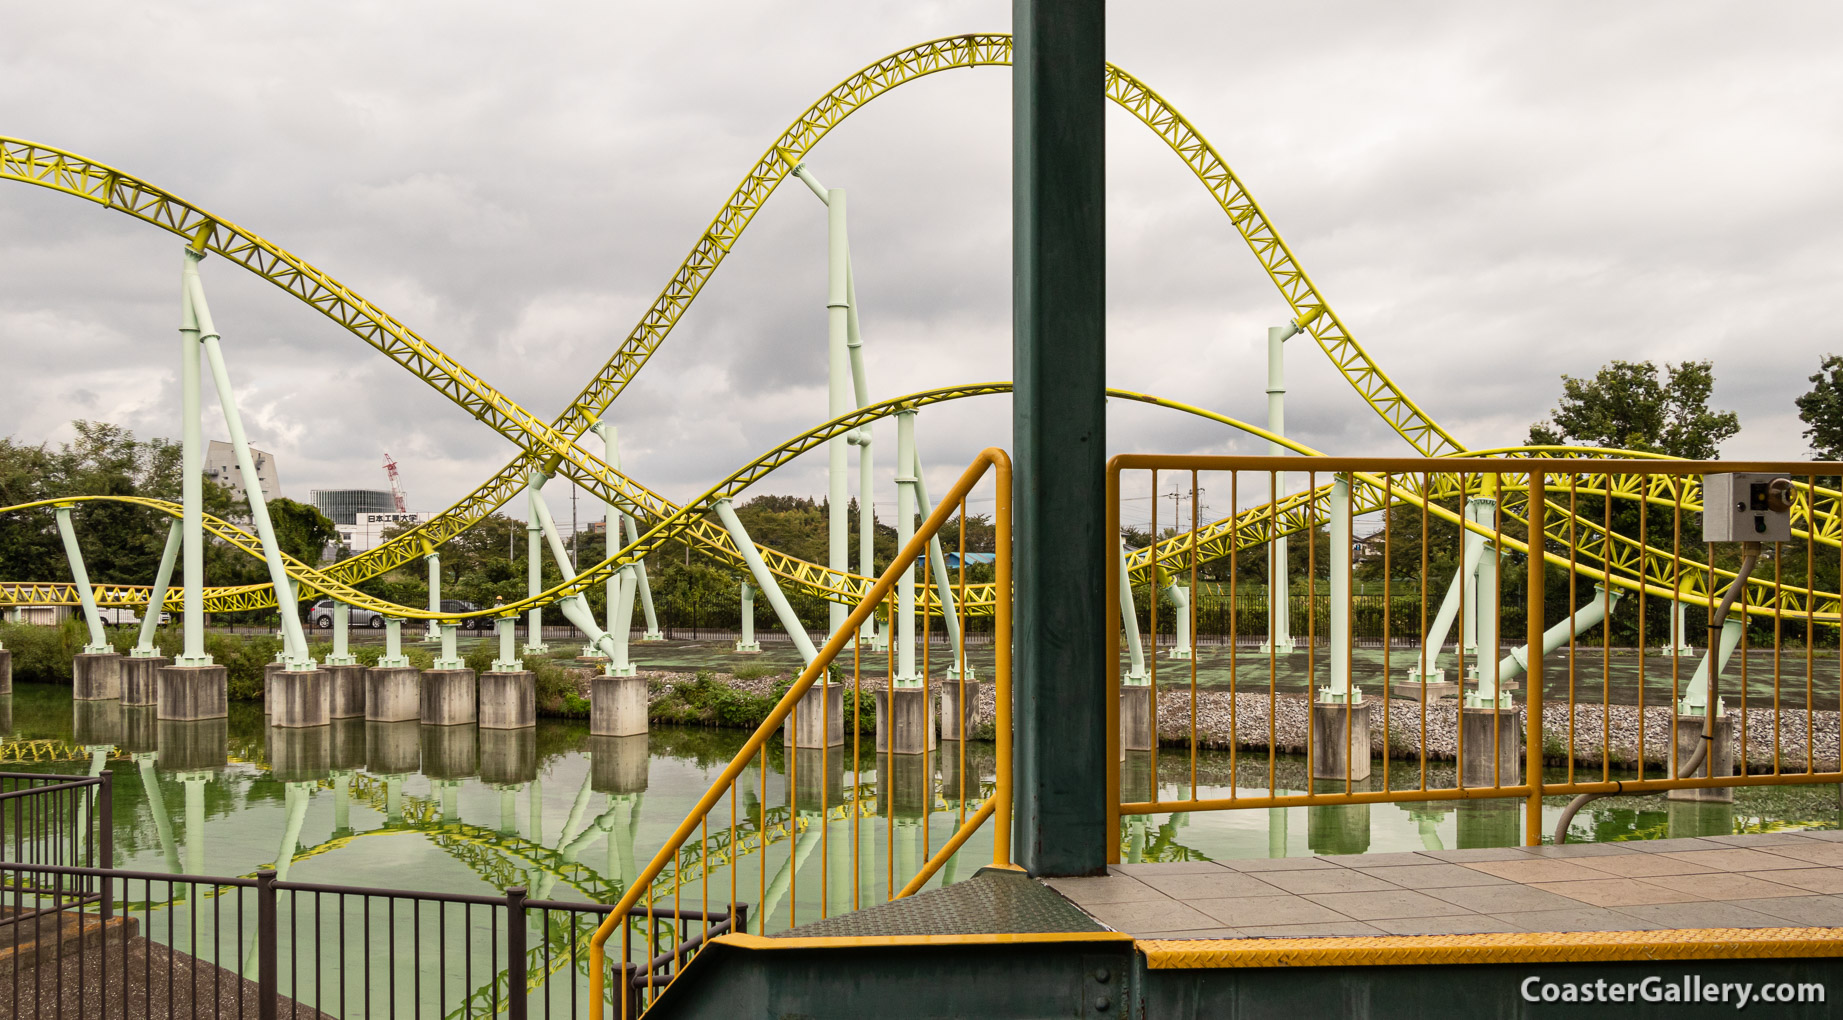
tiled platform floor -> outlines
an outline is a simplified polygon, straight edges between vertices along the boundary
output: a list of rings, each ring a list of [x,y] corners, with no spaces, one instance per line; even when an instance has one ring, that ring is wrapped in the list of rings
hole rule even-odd
[[[1813,832],[1366,855],[1116,865],[1107,877],[1047,880],[1051,886],[1106,926],[1142,938],[1219,938],[1595,931],[1808,926],[1843,928],[1843,832]]]

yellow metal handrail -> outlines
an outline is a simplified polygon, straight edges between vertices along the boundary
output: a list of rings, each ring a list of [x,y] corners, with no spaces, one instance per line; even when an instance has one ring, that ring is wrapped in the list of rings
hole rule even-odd
[[[1265,767],[1267,788],[1244,795],[1237,788],[1237,761],[1245,736],[1235,719],[1239,672],[1236,615],[1241,609],[1228,600],[1229,735],[1230,778],[1226,797],[1200,796],[1198,788],[1198,599],[1188,599],[1188,640],[1187,685],[1159,680],[1158,643],[1154,640],[1147,658],[1151,673],[1144,697],[1150,719],[1149,747],[1152,779],[1148,795],[1129,798],[1121,786],[1123,751],[1120,663],[1123,622],[1119,597],[1121,557],[1112,553],[1106,557],[1109,649],[1106,752],[1110,832],[1119,833],[1122,817],[1241,808],[1464,800],[1482,798],[1520,798],[1526,802],[1524,839],[1531,844],[1542,841],[1541,800],[1545,796],[1616,793],[1635,794],[1741,786],[1843,782],[1843,761],[1819,769],[1812,740],[1812,704],[1818,693],[1815,648],[1818,627],[1837,627],[1839,615],[1828,605],[1785,598],[1801,580],[1810,591],[1820,548],[1809,531],[1771,549],[1772,572],[1757,571],[1728,619],[1729,627],[1740,625],[1741,688],[1720,694],[1720,652],[1707,656],[1704,665],[1712,673],[1717,696],[1738,701],[1738,721],[1731,724],[1739,739],[1735,775],[1701,766],[1693,775],[1677,776],[1678,723],[1691,716],[1681,713],[1695,660],[1675,649],[1662,654],[1644,647],[1658,636],[1643,633],[1646,599],[1712,609],[1722,593],[1714,584],[1680,588],[1672,582],[1692,571],[1733,579],[1733,570],[1717,568],[1716,546],[1705,546],[1685,522],[1687,514],[1700,511],[1699,475],[1730,472],[1761,472],[1789,477],[1804,491],[1814,491],[1822,478],[1843,474],[1843,465],[1829,463],[1707,462],[1626,459],[1597,461],[1555,458],[1482,458],[1465,460],[1402,458],[1312,458],[1122,455],[1110,461],[1106,485],[1107,534],[1121,535],[1120,505],[1122,472],[1150,472],[1153,492],[1157,492],[1159,471],[1189,478],[1192,506],[1189,538],[1174,519],[1171,533],[1159,534],[1157,498],[1151,503],[1153,546],[1137,551],[1135,564],[1155,578],[1163,568],[1175,578],[1188,571],[1194,591],[1200,561],[1217,560],[1193,536],[1216,525],[1199,522],[1196,507],[1200,472],[1228,473],[1227,484],[1211,479],[1211,492],[1228,491],[1232,519],[1252,539],[1266,526],[1269,539],[1290,531],[1308,536],[1306,587],[1307,617],[1303,634],[1307,708],[1303,743],[1310,759],[1316,732],[1311,720],[1323,707],[1314,691],[1329,663],[1322,646],[1328,636],[1317,614],[1322,592],[1315,544],[1309,540],[1325,522],[1324,512],[1312,503],[1292,528],[1277,516],[1280,475],[1311,476],[1305,491],[1316,494],[1329,493],[1325,478],[1346,479],[1352,493],[1351,504],[1356,512],[1383,510],[1381,627],[1383,632],[1380,680],[1364,679],[1372,695],[1380,689],[1383,721],[1382,782],[1379,789],[1359,789],[1357,783],[1369,774],[1370,738],[1353,734],[1355,712],[1341,712],[1344,744],[1343,781],[1333,790],[1316,790],[1309,778],[1302,793],[1285,793],[1278,789],[1276,716],[1280,672],[1275,651],[1259,652],[1259,663],[1265,667],[1265,684],[1256,684],[1266,696],[1265,763],[1242,762],[1241,769]],[[1459,763],[1450,786],[1428,783],[1428,699],[1437,695],[1426,685],[1429,666],[1448,649],[1446,640],[1429,649],[1428,601],[1446,591],[1445,578],[1429,578],[1427,548],[1432,520],[1447,531],[1472,536],[1498,552],[1480,554],[1480,560],[1498,561],[1504,552],[1524,555],[1521,606],[1527,633],[1505,634],[1500,642],[1523,660],[1525,719],[1520,734],[1514,722],[1488,724],[1490,760],[1481,778],[1466,775],[1466,712],[1493,710],[1483,704],[1460,708],[1441,720]],[[1639,640],[1634,648],[1620,647],[1621,656],[1637,655],[1637,778],[1613,779],[1614,737],[1609,720],[1615,707],[1611,694],[1613,650],[1609,626],[1599,623],[1600,635],[1589,648],[1602,662],[1601,677],[1582,676],[1585,657],[1577,654],[1577,628],[1565,627],[1567,659],[1566,728],[1565,747],[1546,749],[1567,758],[1566,782],[1544,782],[1543,684],[1530,679],[1544,676],[1545,568],[1557,568],[1567,579],[1569,614],[1579,611],[1581,580],[1635,596],[1639,614]],[[1389,587],[1393,576],[1388,559],[1398,539],[1408,539],[1386,511],[1403,507],[1418,511],[1421,561],[1413,596],[1421,601],[1419,621],[1411,621],[1419,651],[1395,658],[1399,666],[1418,653],[1420,670],[1409,695],[1419,702],[1419,781],[1405,788],[1390,788],[1390,762],[1392,751],[1389,707],[1407,679],[1391,677],[1390,656],[1400,623]],[[1190,777],[1188,796],[1160,794],[1158,704],[1161,688],[1167,697],[1188,693]],[[1747,630],[1771,627],[1771,705],[1754,693],[1753,713],[1771,713],[1753,726],[1757,732],[1770,727],[1771,755],[1751,749],[1762,741],[1759,732],[1749,744]],[[1646,654],[1667,659],[1671,720],[1667,749],[1645,748],[1646,690],[1664,682],[1645,668]],[[1462,640],[1456,658],[1459,669],[1457,689],[1463,707],[1469,684],[1488,676],[1495,687],[1504,647],[1467,652]],[[1638,539],[1617,538],[1655,551],[1615,573],[1599,553],[1608,535],[1614,535],[1614,507],[1623,514],[1621,527],[1638,530]],[[1576,778],[1578,711],[1580,707],[1601,712],[1590,738],[1602,740],[1597,759],[1589,764],[1600,776]],[[1495,499],[1503,503],[1489,523],[1471,520],[1439,501],[1469,498]],[[1781,635],[1802,637],[1803,676],[1790,675],[1799,685],[1782,689],[1782,665],[1793,658],[1781,645]],[[1254,553],[1259,546],[1247,540],[1227,550],[1228,580],[1214,583],[1232,596],[1236,584],[1238,552]],[[1502,590],[1488,594],[1481,588],[1476,599],[1492,598],[1492,609],[1479,608],[1498,625],[1505,610],[1520,607]],[[1636,481],[1647,497],[1641,501],[1616,500],[1612,477],[1628,488]],[[1805,555],[1804,578],[1784,574],[1781,567],[1788,553]],[[1344,642],[1344,671],[1355,681],[1354,640]],[[1782,753],[1782,741],[1803,741],[1803,761]],[[1159,599],[1150,598],[1152,633],[1159,634]],[[1804,705],[1781,705],[1782,692],[1801,694]],[[1465,586],[1455,584],[1461,620],[1466,610]],[[1786,714],[1802,713],[1802,727],[1785,728]],[[1459,476],[1458,485],[1430,485],[1430,479]],[[1352,543],[1354,534],[1331,534],[1330,541]],[[1659,776],[1655,758],[1666,757],[1671,766]],[[1397,727],[1392,736],[1413,740],[1413,735]],[[1532,556],[1530,535],[1543,536]],[[1117,861],[1121,843],[1111,839],[1112,854]],[[1525,773],[1521,777],[1501,774],[1505,768]],[[1702,560],[1685,555],[1706,549]],[[1835,694],[1827,677],[1823,694]],[[1254,476],[1254,485],[1243,484],[1242,476]],[[1702,649],[1721,640],[1712,634]],[[1520,755],[1512,742],[1519,739],[1524,743]],[[1473,689],[1481,702],[1491,695]],[[1243,502],[1253,502],[1255,509],[1243,511]],[[1606,599],[1611,614],[1611,594],[1594,597]],[[1472,673],[1464,669],[1470,656]]]
[[[628,917],[644,897],[650,921],[653,898],[652,886],[727,794],[734,800],[735,783],[801,701],[894,590],[899,578],[926,552],[929,542],[957,511],[961,515],[964,546],[965,498],[990,470],[995,475],[995,583],[999,592],[1011,591],[1011,463],[1005,451],[991,447],[980,454],[942,498],[905,548],[866,591],[863,599],[836,630],[633,882],[590,940],[590,999],[599,1018],[606,991],[606,942],[618,927],[623,934],[622,961],[630,959]],[[1010,598],[995,598],[995,689],[996,785],[993,794],[968,816],[949,840],[891,899],[906,897],[922,887],[986,820],[994,819],[993,865],[1010,867],[1011,743],[1010,682]],[[624,986],[619,997],[621,1017],[628,1016],[629,997]],[[851,718],[854,729],[859,706],[854,704]],[[731,911],[736,907],[732,886]]]

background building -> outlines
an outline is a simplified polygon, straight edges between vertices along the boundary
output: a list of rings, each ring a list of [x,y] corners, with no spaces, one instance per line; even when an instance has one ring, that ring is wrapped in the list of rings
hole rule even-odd
[[[396,507],[391,493],[387,490],[353,489],[319,490],[311,490],[311,499],[316,507],[337,526],[352,526],[356,524],[358,515],[367,513],[386,514],[395,512]]]
[[[207,448],[204,460],[204,471],[207,477],[229,488],[238,499],[246,499],[242,476],[237,464],[232,444],[212,439]],[[250,451],[255,462],[262,498],[265,503],[280,497],[279,475],[274,458],[266,452],[251,447]]]

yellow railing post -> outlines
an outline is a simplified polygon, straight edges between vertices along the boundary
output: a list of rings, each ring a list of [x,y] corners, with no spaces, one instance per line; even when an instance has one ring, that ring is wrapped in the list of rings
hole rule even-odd
[[[1530,470],[1527,501],[1528,541],[1526,599],[1526,714],[1526,782],[1529,788],[1525,817],[1525,840],[1527,845],[1541,845],[1543,832],[1542,811],[1544,636],[1545,573],[1544,540],[1546,501],[1546,478],[1540,467]],[[1490,654],[1494,659],[1498,653],[1494,648]]]

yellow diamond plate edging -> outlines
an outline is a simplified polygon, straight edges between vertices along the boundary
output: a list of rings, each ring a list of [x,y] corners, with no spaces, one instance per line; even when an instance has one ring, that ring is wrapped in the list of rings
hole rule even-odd
[[[1843,956],[1843,929],[1790,927],[1746,929],[1722,928],[1643,931],[1511,933],[1432,936],[1261,938],[1206,940],[1140,940],[1135,943],[1152,969],[1569,963],[1644,960],[1739,959]]]

